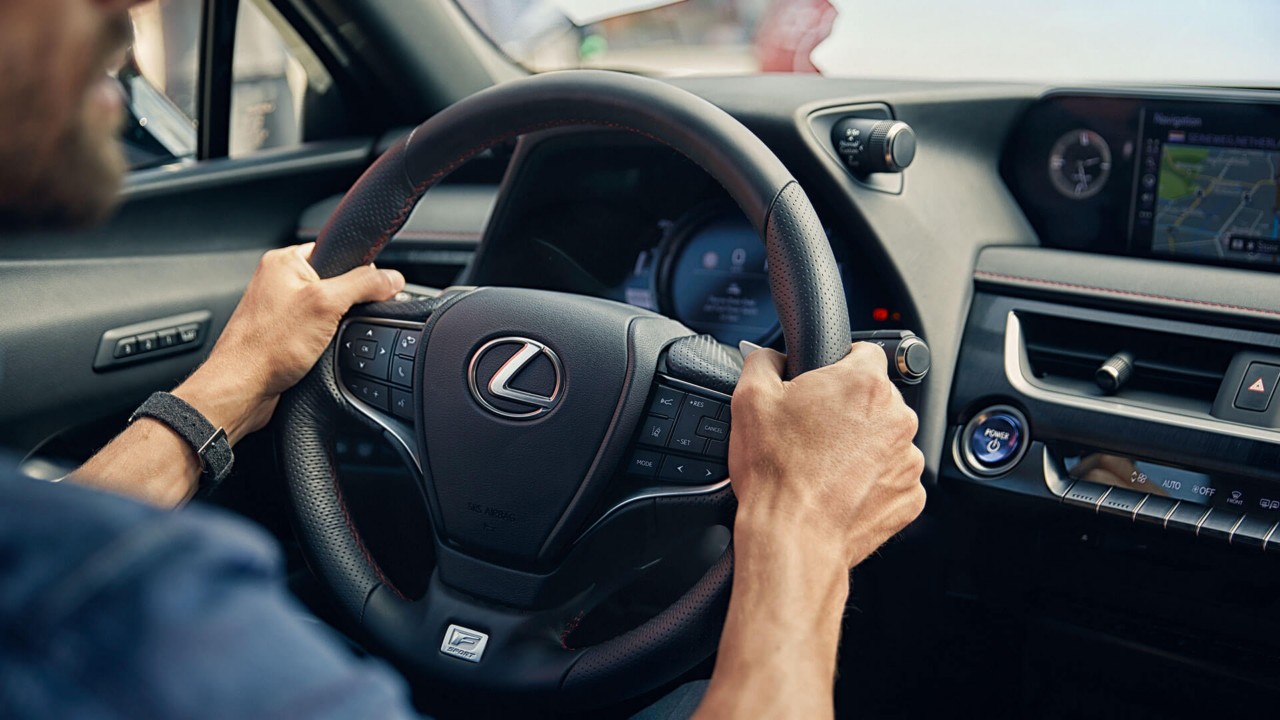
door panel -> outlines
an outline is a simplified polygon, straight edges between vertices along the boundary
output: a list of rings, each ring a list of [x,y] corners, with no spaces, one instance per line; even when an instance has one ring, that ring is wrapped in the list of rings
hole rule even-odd
[[[82,232],[32,233],[0,238],[0,374],[0,436],[8,451],[24,455],[52,436],[113,416],[122,418],[154,390],[171,388],[206,356],[234,308],[264,251],[294,242],[301,213],[317,201],[345,191],[371,161],[373,139],[326,143],[240,160],[215,160],[179,169],[141,172],[130,177],[120,212],[104,227]],[[212,312],[209,336],[193,351],[103,371],[92,368],[103,333],[114,328],[199,310]],[[262,338],[262,352],[271,352],[272,338]],[[78,454],[86,456],[97,448],[85,447]]]

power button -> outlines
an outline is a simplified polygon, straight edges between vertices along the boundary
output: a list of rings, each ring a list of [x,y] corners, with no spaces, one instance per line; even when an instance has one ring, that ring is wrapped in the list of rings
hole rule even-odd
[[[983,411],[972,418],[957,438],[957,443],[962,451],[962,458],[969,470],[977,474],[987,476],[999,475],[1009,470],[1020,461],[1028,441],[1026,434],[1027,423],[1025,417],[1016,409],[1006,406],[994,406]]]

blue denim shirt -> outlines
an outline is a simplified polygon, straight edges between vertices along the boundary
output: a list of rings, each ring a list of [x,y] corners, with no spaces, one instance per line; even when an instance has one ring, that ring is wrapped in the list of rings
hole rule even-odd
[[[270,537],[243,520],[209,510],[162,511],[120,497],[72,485],[30,480],[0,465],[0,718],[400,718],[413,716],[404,680],[380,662],[354,657],[328,628],[307,619],[307,612],[284,590],[281,555]]]

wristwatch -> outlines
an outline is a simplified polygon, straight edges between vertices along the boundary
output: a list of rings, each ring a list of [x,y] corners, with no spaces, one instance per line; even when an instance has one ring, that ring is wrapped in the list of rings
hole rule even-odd
[[[215,428],[209,420],[187,402],[167,392],[156,392],[134,411],[129,420],[130,424],[142,417],[151,418],[166,425],[189,444],[198,457],[201,467],[200,494],[211,492],[230,472],[235,459],[225,431],[222,427]]]

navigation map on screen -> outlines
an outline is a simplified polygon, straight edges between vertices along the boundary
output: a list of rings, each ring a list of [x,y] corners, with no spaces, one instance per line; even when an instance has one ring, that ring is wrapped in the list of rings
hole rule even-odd
[[[1173,131],[1162,145],[1156,191],[1155,218],[1151,249],[1154,253],[1197,256],[1242,262],[1276,262],[1280,257],[1280,152],[1208,145],[1183,144],[1183,133]]]

